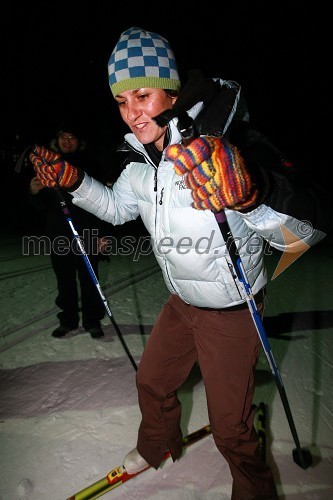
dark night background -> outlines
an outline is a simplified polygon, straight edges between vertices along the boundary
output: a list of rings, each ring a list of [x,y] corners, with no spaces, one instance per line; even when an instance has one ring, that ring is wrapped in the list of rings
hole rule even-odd
[[[49,142],[56,125],[68,112],[78,117],[110,178],[119,174],[119,162],[114,151],[126,130],[123,126],[108,86],[107,63],[112,50],[122,31],[134,25],[159,33],[168,39],[175,53],[181,75],[184,81],[188,70],[198,68],[203,70],[207,77],[219,77],[235,80],[241,84],[249,108],[252,124],[271,139],[312,175],[326,177],[328,172],[329,79],[329,13],[318,2],[306,7],[304,2],[269,2],[265,1],[201,3],[198,7],[189,2],[142,2],[134,4],[96,1],[83,5],[79,2],[56,3],[46,2],[28,2],[19,6],[5,1],[0,8],[1,45],[5,52],[2,58],[2,113],[1,170],[5,184],[2,188],[2,227],[23,231],[29,227],[30,210],[25,207],[24,176],[14,173],[14,158],[29,144]]]

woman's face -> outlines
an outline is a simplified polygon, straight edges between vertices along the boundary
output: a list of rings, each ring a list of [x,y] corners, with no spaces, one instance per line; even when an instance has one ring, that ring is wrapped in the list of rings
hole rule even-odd
[[[60,134],[58,138],[58,142],[60,149],[62,153],[72,153],[76,152],[79,146],[79,141],[76,136],[70,133],[64,132]]]
[[[118,104],[121,116],[123,120],[142,144],[147,144],[154,143],[159,151],[163,150],[164,137],[167,126],[161,127],[152,119],[167,109],[171,109],[177,98],[169,96],[163,89],[147,88],[141,88],[132,90],[125,91],[117,95],[115,98]]]

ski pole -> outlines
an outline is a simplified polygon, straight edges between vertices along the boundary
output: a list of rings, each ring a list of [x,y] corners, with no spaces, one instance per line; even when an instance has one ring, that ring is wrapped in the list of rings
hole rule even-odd
[[[95,285],[109,317],[113,326],[124,349],[134,369],[137,371],[138,367],[125,341],[118,325],[117,324],[99,283],[88,256],[86,253],[80,237],[73,223],[70,212],[59,186],[53,188],[56,193],[59,200],[62,211],[69,225],[74,238],[76,240],[88,271]],[[27,146],[20,156],[14,167],[15,172],[20,173],[27,153],[31,150],[31,146]]]
[[[125,341],[118,325],[115,320],[114,316],[102,291],[100,284],[94,271],[89,258],[85,250],[81,239],[73,223],[68,207],[59,187],[55,185],[54,189],[59,199],[60,205],[63,213],[69,225],[74,238],[77,243],[89,273],[95,285],[109,317],[113,326],[124,349],[134,369],[137,371],[138,367]]]
[[[282,402],[288,422],[296,447],[293,451],[293,459],[295,463],[305,470],[312,465],[313,459],[310,451],[301,447],[298,435],[282,379],[266,334],[260,314],[257,308],[253,293],[233,237],[225,212],[222,211],[218,213],[214,213],[216,220],[226,245],[227,251],[231,261],[234,273],[234,277],[238,277],[239,286],[243,296],[246,300],[256,329],[276,383]],[[185,145],[189,144],[198,135],[191,117],[185,112],[181,112],[178,117],[178,127]]]
[[[301,447],[294,421],[282,379],[278,368],[274,358],[273,353],[266,334],[260,314],[257,308],[256,303],[241,260],[224,211],[214,214],[223,237],[226,243],[227,250],[233,265],[234,272],[235,272],[239,282],[240,288],[247,301],[248,306],[266,356],[277,386],[283,405],[289,425],[296,447],[293,451],[293,459],[295,463],[305,470],[312,464],[312,456],[309,450]]]

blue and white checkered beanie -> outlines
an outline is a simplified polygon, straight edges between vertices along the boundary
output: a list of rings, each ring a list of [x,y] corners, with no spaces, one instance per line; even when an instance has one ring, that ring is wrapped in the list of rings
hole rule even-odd
[[[155,33],[147,31],[137,27],[132,27],[122,33],[110,57],[108,64],[109,82],[112,93],[114,97],[124,91],[143,87],[154,88],[159,88],[171,90],[180,90],[181,85],[175,58],[168,41],[161,36]]]

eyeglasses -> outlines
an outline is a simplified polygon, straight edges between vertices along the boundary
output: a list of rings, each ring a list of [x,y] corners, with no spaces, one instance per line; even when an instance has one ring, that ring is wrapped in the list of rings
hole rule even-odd
[[[67,134],[61,134],[59,137],[59,139],[66,140],[72,140],[76,141],[78,140],[76,136],[75,135]]]

